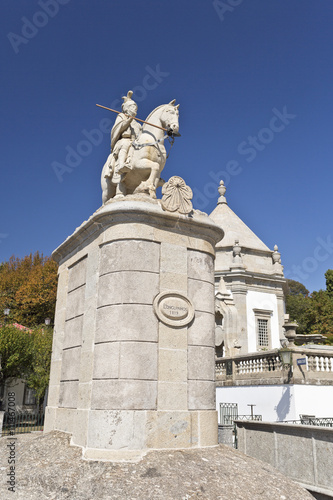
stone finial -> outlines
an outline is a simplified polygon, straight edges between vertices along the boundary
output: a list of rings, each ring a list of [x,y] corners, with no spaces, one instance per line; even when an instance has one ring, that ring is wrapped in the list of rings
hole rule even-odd
[[[225,305],[232,307],[236,307],[235,306],[233,299],[232,292],[227,289],[226,284],[222,276],[221,276],[219,281],[218,290],[215,295],[215,312],[219,312],[223,315],[223,311],[221,308],[220,304],[221,300]]]
[[[227,203],[226,199],[224,195],[226,191],[226,187],[223,180],[221,180],[218,189],[218,193],[219,191],[220,197],[219,196],[217,204]]]
[[[215,295],[216,299],[221,300],[229,299],[231,294],[230,291],[227,290],[225,282],[222,276],[221,276],[219,281],[218,290],[216,294]]]
[[[218,289],[218,293],[223,294],[224,294],[228,293],[226,287],[225,282],[222,276],[220,278]]]
[[[273,263],[274,264],[279,263],[277,264],[281,264],[281,255],[279,251],[278,253],[278,247],[276,244],[274,247],[274,251],[272,255]]]
[[[235,240],[235,242],[233,248],[233,262],[237,264],[242,265],[243,263],[241,253],[241,247],[239,244],[239,240]]]
[[[184,214],[188,214],[192,212],[193,208],[191,200],[193,196],[191,188],[187,186],[185,182],[180,176],[174,176],[169,179],[169,181],[163,185],[162,190],[162,197],[161,202],[162,208],[166,211],[174,212],[178,211],[180,213]]]
[[[279,251],[278,250],[278,246],[276,245],[274,245],[274,250],[272,254],[272,258],[273,264],[274,273],[277,274],[283,275],[283,267],[281,264],[281,255]]]
[[[232,263],[230,269],[234,271],[239,270],[244,270],[245,266],[244,265],[241,253],[241,247],[239,243],[239,240],[235,240],[235,242],[233,248],[233,258]]]
[[[241,257],[241,246],[239,244],[239,240],[235,240],[234,246],[233,249],[233,253],[235,258],[237,257]]]
[[[283,327],[285,331],[284,335],[288,342],[289,347],[290,346],[294,346],[297,335],[296,331],[299,325],[294,321],[289,321],[284,323]]]

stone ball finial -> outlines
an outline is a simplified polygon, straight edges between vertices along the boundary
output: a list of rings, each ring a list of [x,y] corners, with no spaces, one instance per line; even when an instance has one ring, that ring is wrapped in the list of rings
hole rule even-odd
[[[220,197],[218,199],[218,204],[223,203],[227,203],[226,199],[224,195],[226,191],[226,187],[223,180],[221,180],[218,189],[218,193],[219,191]]]

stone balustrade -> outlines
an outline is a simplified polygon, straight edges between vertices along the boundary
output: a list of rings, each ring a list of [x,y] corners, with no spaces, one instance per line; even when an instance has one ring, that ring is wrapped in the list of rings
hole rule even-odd
[[[333,385],[333,350],[320,349],[308,348],[306,346],[296,347],[294,346],[289,349],[292,351],[292,364],[291,368],[283,366],[279,358],[277,349],[266,351],[261,351],[244,355],[232,357],[216,358],[216,386],[222,386],[245,385],[261,385],[291,383],[302,384],[310,384]]]

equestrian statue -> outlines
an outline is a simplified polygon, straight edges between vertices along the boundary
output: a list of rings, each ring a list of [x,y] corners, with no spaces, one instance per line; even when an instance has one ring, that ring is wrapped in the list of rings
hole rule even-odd
[[[179,104],[175,106],[175,99],[168,104],[159,106],[151,112],[146,121],[136,118],[138,106],[132,98],[133,92],[129,91],[123,98],[122,113],[99,105],[98,106],[119,113],[111,130],[111,152],[103,168],[101,176],[102,198],[104,205],[109,199],[122,197],[128,194],[144,193],[156,199],[156,189],[164,183],[160,176],[165,164],[167,157],[164,141],[168,138],[173,145],[174,137],[179,136]],[[142,126],[137,122],[143,122]]]

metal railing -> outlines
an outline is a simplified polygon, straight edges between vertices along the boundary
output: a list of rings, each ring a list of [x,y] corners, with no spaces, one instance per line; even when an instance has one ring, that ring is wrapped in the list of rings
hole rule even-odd
[[[9,413],[5,412],[3,421],[2,432],[2,436],[19,434],[24,433],[28,433],[36,431],[42,431],[44,424],[44,413],[14,412]]]
[[[309,425],[327,427],[333,427],[333,418],[331,417],[318,418],[311,416],[303,416],[305,417],[298,419],[300,420],[293,420],[281,421],[280,423],[292,424],[303,425]]]
[[[252,415],[254,416],[248,415],[237,415],[233,416],[229,415],[224,415],[224,424],[227,425],[231,425],[233,424],[235,420],[246,421],[262,421],[262,415]]]

